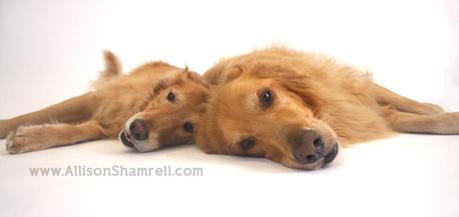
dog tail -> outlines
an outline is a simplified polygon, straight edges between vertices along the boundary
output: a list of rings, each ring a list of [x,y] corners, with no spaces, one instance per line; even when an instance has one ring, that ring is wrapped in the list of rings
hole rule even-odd
[[[100,71],[98,79],[93,82],[91,86],[92,89],[96,89],[108,83],[112,80],[121,76],[122,74],[122,66],[120,61],[118,58],[115,54],[108,50],[104,50],[103,52],[105,68],[101,71]]]
[[[106,50],[105,49],[103,53],[104,55],[105,69],[102,71],[101,72],[100,77],[105,78],[110,78],[117,77],[122,74],[122,67],[121,63],[115,54],[114,54],[110,51]]]

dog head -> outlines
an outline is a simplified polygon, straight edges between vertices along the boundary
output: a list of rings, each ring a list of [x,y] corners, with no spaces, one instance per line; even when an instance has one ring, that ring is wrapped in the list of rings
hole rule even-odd
[[[326,91],[306,73],[299,70],[295,64],[291,64],[289,57],[274,57],[269,54],[265,55],[255,53],[250,55],[238,57],[221,62],[206,73],[212,74],[219,74],[220,84],[212,93],[207,108],[206,114],[200,121],[200,127],[197,137],[197,144],[205,153],[253,156],[265,157],[288,167],[299,169],[316,169],[328,164],[334,160],[338,152],[338,143],[336,134],[323,118],[319,116],[318,95],[313,93],[322,91],[322,95]]]
[[[209,92],[209,87],[197,73],[186,70],[175,69],[174,75],[159,81],[153,88],[149,99],[148,104],[144,110],[132,116],[126,123],[124,128],[121,132],[119,137],[126,146],[132,147],[141,152],[145,152],[152,151],[165,146],[172,145],[185,144],[194,142],[197,120],[199,116],[205,112],[205,105]]]

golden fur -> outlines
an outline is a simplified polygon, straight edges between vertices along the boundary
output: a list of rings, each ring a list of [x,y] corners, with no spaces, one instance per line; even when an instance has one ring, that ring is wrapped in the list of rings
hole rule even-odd
[[[9,133],[7,140],[7,151],[11,153],[20,153],[96,139],[124,137],[124,143],[142,152],[154,150],[162,146],[168,145],[189,143],[194,140],[193,125],[204,111],[204,105],[208,95],[208,86],[199,75],[186,69],[181,69],[163,62],[153,62],[145,64],[135,69],[128,75],[121,75],[121,65],[116,56],[109,52],[104,52],[106,67],[94,85],[95,90],[39,111],[27,114],[6,120],[0,120],[0,138],[4,138]],[[148,139],[140,141],[133,139],[129,128],[134,120],[142,120],[149,133]],[[176,96],[173,101],[168,101],[167,96],[172,93]],[[184,130],[184,123],[188,124],[188,128]]]
[[[318,54],[301,52],[277,47],[255,51],[244,55],[222,60],[204,74],[204,79],[214,87],[207,108],[206,115],[200,120],[197,141],[198,146],[207,153],[258,156],[263,156],[286,166],[299,169],[312,169],[319,168],[333,159],[337,153],[337,144],[344,145],[386,137],[395,131],[404,132],[450,134],[459,134],[459,113],[445,113],[440,107],[430,104],[417,102],[398,95],[374,83],[369,72],[338,62],[330,57]],[[324,146],[319,151],[310,146],[320,140]],[[301,162],[297,159],[305,156],[309,158]]]

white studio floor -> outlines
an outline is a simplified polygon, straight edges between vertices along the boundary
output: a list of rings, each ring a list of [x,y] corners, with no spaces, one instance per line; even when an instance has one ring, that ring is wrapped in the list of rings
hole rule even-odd
[[[268,213],[285,216],[301,213],[305,215],[348,216],[459,216],[459,136],[404,135],[342,149],[337,160],[327,168],[315,171],[300,171],[289,169],[268,160],[252,158],[226,156],[206,155],[193,146],[176,147],[151,153],[140,154],[132,152],[117,141],[98,141],[18,155],[10,155],[6,153],[3,139],[0,151],[0,203],[3,208],[1,216],[114,216],[139,215],[150,216],[156,213],[180,214],[185,215],[190,212],[210,215],[233,216],[240,214],[240,207],[257,206],[245,211],[246,214]],[[121,165],[125,167],[161,167],[168,165],[175,167],[203,167],[203,177],[170,177],[158,176],[136,177],[95,176],[73,177],[31,177],[29,167],[51,167],[64,168],[75,165],[83,165],[89,167],[111,167],[115,165]]]

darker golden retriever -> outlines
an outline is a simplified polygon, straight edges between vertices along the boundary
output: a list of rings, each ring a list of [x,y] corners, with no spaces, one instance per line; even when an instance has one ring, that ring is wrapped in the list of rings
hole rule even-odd
[[[340,63],[329,57],[312,53],[299,52],[283,48],[270,48],[223,60],[207,71],[204,76],[205,80],[215,87],[211,95],[205,116],[200,120],[197,138],[197,144],[205,153],[257,156],[265,157],[291,168],[304,169],[316,169],[332,162],[338,154],[339,144],[343,145],[386,137],[394,132],[448,134],[459,134],[459,113],[445,113],[442,108],[435,105],[413,101],[390,91],[374,83],[370,74],[364,70]]]
[[[58,146],[72,144],[84,141],[119,137],[124,144],[141,152],[151,151],[167,145],[190,143],[194,140],[194,125],[200,114],[204,113],[204,105],[209,93],[208,86],[199,75],[186,69],[181,69],[162,62],[153,62],[142,65],[127,75],[121,75],[120,63],[112,53],[105,52],[106,69],[95,84],[95,91],[73,98],[39,111],[19,116],[15,118],[6,120],[0,120],[0,138],[7,136],[6,148],[9,153],[20,153],[38,150]]]

